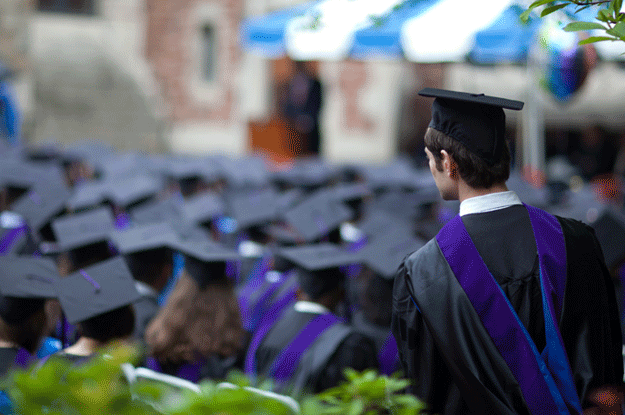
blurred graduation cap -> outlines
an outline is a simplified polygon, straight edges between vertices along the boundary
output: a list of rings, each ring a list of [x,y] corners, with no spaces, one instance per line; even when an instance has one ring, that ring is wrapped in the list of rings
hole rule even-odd
[[[392,279],[402,261],[406,256],[422,247],[425,243],[406,232],[396,230],[371,238],[367,245],[358,252],[361,255],[363,263],[379,275],[387,279]]]
[[[299,159],[288,169],[275,172],[274,179],[279,182],[285,183],[292,186],[299,186],[305,188],[317,188],[329,183],[340,174],[340,168],[327,164],[323,159],[311,157]]]
[[[297,188],[293,188],[282,192],[277,196],[277,201],[276,203],[279,214],[281,214],[287,211],[302,200],[304,196],[304,190]]]
[[[19,159],[3,160],[0,164],[0,187],[7,187],[22,188],[26,190],[36,185],[67,189],[64,174],[60,166],[47,164],[45,165],[29,162]]]
[[[12,325],[20,324],[30,317],[33,313],[43,308],[43,300],[50,298],[56,298],[56,287],[59,277],[54,261],[48,258],[37,258],[30,256],[9,256],[0,256],[0,315],[5,322]]]
[[[417,191],[405,191],[396,189],[394,190],[390,190],[380,195],[373,201],[372,206],[376,209],[387,211],[395,216],[400,217],[409,222],[413,223],[423,215],[424,211],[424,206],[428,204],[424,202],[423,195]]]
[[[112,243],[117,249],[120,254],[132,254],[145,251],[163,248],[172,248],[176,246],[178,238],[174,230],[170,224],[166,222],[134,226],[123,230],[115,230],[110,233],[110,239]]]
[[[318,298],[324,294],[341,285],[344,281],[344,275],[340,272],[339,267],[360,263],[361,257],[352,252],[343,249],[336,245],[329,243],[319,243],[279,249],[274,252],[276,256],[293,264],[298,270],[298,278],[301,289],[309,295],[313,300]]]
[[[69,190],[65,188],[58,188],[42,185],[37,185],[25,195],[13,204],[11,210],[16,213],[22,216],[33,232],[37,232],[41,231],[48,226],[53,218],[62,213],[71,194]],[[51,228],[41,234],[45,240],[50,240],[52,236]]]
[[[135,286],[134,281],[130,271],[123,258],[118,256],[80,270],[58,281],[58,297],[66,317],[72,325],[133,303],[141,297]]]
[[[163,167],[163,173],[168,177],[174,180],[179,184],[182,194],[186,196],[192,194],[197,187],[199,183],[204,182],[209,184],[219,181],[222,175],[220,167],[216,164],[214,160],[206,158],[182,157],[174,157],[172,158],[167,158]]]
[[[172,227],[168,222],[156,223],[136,226],[122,230],[116,230],[111,233],[110,238],[112,243],[117,249],[119,253],[123,255],[135,279],[150,283],[159,277],[154,272],[154,265],[159,265],[167,263],[173,263],[173,250],[178,241],[178,237]]]
[[[399,159],[385,165],[372,165],[358,166],[359,175],[363,177],[368,185],[373,189],[377,190],[380,189],[384,190],[391,189],[408,189],[413,190],[418,188],[423,185],[424,178],[419,174],[407,160]]]
[[[219,161],[224,176],[229,187],[240,188],[254,188],[267,186],[271,180],[271,175],[267,168],[265,160],[257,156],[238,159],[221,158]]]
[[[74,259],[75,264],[81,264],[90,260],[90,258],[104,255],[108,250],[107,242],[110,234],[115,228],[115,221],[112,210],[107,207],[103,207],[96,209],[71,215],[66,215],[57,219],[52,222],[52,229],[57,240],[57,244],[42,244],[41,249],[43,254],[57,254],[63,252],[73,251],[76,256]]]
[[[138,174],[118,181],[110,182],[108,189],[111,201],[118,207],[126,208],[132,205],[144,202],[158,194],[163,186],[161,181],[155,177],[150,176],[143,174]]]
[[[67,207],[73,211],[77,211],[98,206],[104,204],[107,200],[110,184],[106,182],[98,180],[93,180],[95,181],[84,182],[76,186],[72,195],[67,202]]]
[[[277,219],[278,213],[278,193],[272,188],[261,188],[240,192],[236,192],[228,196],[229,215],[235,219],[239,230],[249,228],[256,225],[264,225]]]
[[[185,269],[196,282],[200,288],[203,288],[211,282],[225,279],[225,268],[226,262],[233,261],[238,261],[242,259],[241,255],[236,251],[225,246],[214,240],[205,240],[203,241],[180,241],[175,244],[175,249],[182,253],[185,257]]]
[[[104,160],[117,152],[112,144],[97,140],[83,140],[66,145],[64,152],[67,156],[80,160],[85,163],[100,171]]]
[[[420,90],[418,95],[435,98],[432,107],[432,117],[429,127],[434,129],[460,142],[476,155],[485,161],[488,165],[492,166],[500,159],[505,143],[505,115],[503,109],[520,110],[524,107],[522,102],[484,95],[430,88]]]
[[[139,224],[145,224],[165,221],[174,222],[181,220],[183,216],[184,206],[184,200],[180,197],[172,196],[166,199],[148,202],[139,206],[133,208],[130,212],[133,222]]]
[[[186,219],[193,223],[201,224],[209,222],[222,215],[225,213],[225,205],[223,199],[219,194],[211,192],[205,192],[191,197],[185,201],[182,210]]]
[[[414,223],[400,216],[396,216],[389,212],[379,208],[369,208],[366,212],[362,220],[356,227],[369,238],[396,231],[402,231],[408,234],[412,234]]]
[[[334,200],[328,193],[322,190],[312,195],[296,206],[285,213],[284,218],[287,224],[297,231],[305,241],[310,242],[320,239],[339,227],[341,223],[350,220],[354,214],[348,207],[341,203]]]
[[[124,177],[137,175],[145,171],[145,161],[139,154],[131,152],[120,154],[112,153],[104,157],[100,166],[101,171],[103,178],[108,180],[113,179],[119,179]]]

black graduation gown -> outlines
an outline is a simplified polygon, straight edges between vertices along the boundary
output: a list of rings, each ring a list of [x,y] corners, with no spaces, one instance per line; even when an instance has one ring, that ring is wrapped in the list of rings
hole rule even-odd
[[[305,390],[316,393],[337,385],[344,380],[343,370],[349,367],[359,371],[369,368],[377,368],[377,359],[375,345],[371,339],[355,331],[343,323],[339,323],[321,334],[303,355],[293,377],[292,383],[286,388],[296,393]],[[257,373],[262,378],[268,377],[271,366],[278,355],[292,340],[317,314],[297,311],[293,306],[285,311],[281,319],[277,321],[265,337],[258,348],[255,357]],[[336,344],[338,338],[340,343]]]
[[[429,405],[432,412],[443,414],[472,413],[522,414],[529,413],[517,383],[489,336],[478,316],[452,272],[436,241],[432,239],[422,248],[404,260],[397,273],[394,288],[392,329],[397,341],[403,368],[407,377],[413,381],[412,392]],[[621,333],[613,283],[603,258],[603,254],[592,229],[579,221],[557,217],[564,233],[567,256],[567,279],[559,327],[572,370],[575,385],[583,407],[590,406],[584,399],[589,391],[603,384],[621,384],[623,377]],[[539,350],[545,348],[545,338],[536,246],[527,209],[518,205],[496,211],[462,216],[463,222],[485,264],[508,298]]]

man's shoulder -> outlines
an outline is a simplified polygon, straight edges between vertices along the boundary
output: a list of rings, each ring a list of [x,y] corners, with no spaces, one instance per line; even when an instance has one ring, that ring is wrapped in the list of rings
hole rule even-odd
[[[582,242],[580,241],[586,240],[589,242],[593,242],[594,238],[596,238],[594,230],[592,227],[578,220],[571,218],[554,215],[559,222],[566,240],[569,241]]]
[[[399,275],[403,275],[405,282],[409,284],[412,288],[411,292],[415,293],[427,290],[431,285],[441,281],[445,276],[449,274],[450,268],[438,245],[436,238],[432,238],[422,247],[405,258],[400,266]]]
[[[408,269],[418,269],[428,264],[434,259],[441,256],[442,254],[439,247],[435,237],[431,239],[420,248],[407,256],[401,264]]]

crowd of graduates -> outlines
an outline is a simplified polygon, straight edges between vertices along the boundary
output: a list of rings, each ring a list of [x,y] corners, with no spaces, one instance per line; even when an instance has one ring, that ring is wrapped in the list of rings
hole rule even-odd
[[[425,244],[458,212],[459,202],[442,202],[429,170],[417,168],[408,160],[397,160],[386,165],[330,164],[316,157],[297,160],[278,169],[259,157],[193,156],[122,153],[104,144],[84,141],[63,148],[54,146],[24,148],[4,146],[0,151],[0,373],[4,377],[13,367],[36,364],[59,357],[80,365],[104,347],[115,342],[139,343],[144,351],[143,366],[194,382],[207,378],[222,380],[231,369],[239,369],[254,379],[273,379],[277,391],[285,393],[320,392],[341,382],[344,368],[375,368],[388,375],[400,369],[395,340],[390,332],[393,279],[402,259]],[[625,229],[620,213],[598,202],[589,188],[563,190],[559,187],[536,189],[514,174],[507,183],[527,203],[593,224],[610,267],[616,270],[623,258],[625,249],[610,236]]]

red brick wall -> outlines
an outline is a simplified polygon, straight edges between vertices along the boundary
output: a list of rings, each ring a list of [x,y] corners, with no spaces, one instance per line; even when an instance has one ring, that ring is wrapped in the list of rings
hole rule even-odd
[[[233,118],[236,95],[235,76],[238,70],[241,55],[237,42],[238,27],[243,13],[243,0],[147,0],[147,15],[146,57],[151,64],[156,77],[162,88],[165,98],[172,109],[171,119],[175,122],[199,120],[230,122]],[[192,48],[193,39],[200,27],[194,27],[193,11],[199,3],[218,3],[222,5],[228,33],[222,33],[220,27],[217,34],[219,59],[224,59],[219,64],[219,81],[223,99],[214,104],[199,102],[189,93],[189,80],[188,73],[194,58]]]

